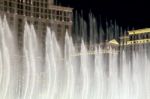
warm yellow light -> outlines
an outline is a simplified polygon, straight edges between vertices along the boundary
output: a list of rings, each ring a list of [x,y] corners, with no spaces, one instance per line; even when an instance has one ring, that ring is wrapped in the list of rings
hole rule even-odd
[[[109,40],[109,44],[113,44],[118,45],[120,44],[114,39],[110,41]]]
[[[128,31],[129,35],[134,35],[139,34],[150,33],[150,28],[143,28],[145,29],[140,29],[136,30]]]
[[[138,40],[126,41],[128,42],[123,45],[130,45],[139,44],[143,44],[150,43],[150,39],[142,39]]]

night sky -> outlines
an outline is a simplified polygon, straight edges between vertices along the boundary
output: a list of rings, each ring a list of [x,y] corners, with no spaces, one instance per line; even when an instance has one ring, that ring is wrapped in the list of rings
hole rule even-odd
[[[108,20],[113,19],[111,20],[116,20],[119,25],[126,28],[127,27],[134,27],[135,29],[147,27],[150,27],[150,3],[149,3],[145,1],[139,1],[129,0],[131,1],[123,0],[59,0],[54,2],[58,4],[59,5],[61,5],[74,8],[74,13],[75,11],[80,12],[82,10],[84,13],[84,17],[86,17],[88,12],[90,11],[97,17],[101,16],[100,15],[107,18]]]

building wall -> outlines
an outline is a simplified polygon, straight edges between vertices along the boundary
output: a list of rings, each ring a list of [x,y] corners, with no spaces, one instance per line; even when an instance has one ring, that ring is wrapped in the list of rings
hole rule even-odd
[[[41,38],[41,42],[44,42],[45,39],[46,29],[47,26],[50,26],[53,31],[55,31],[58,41],[62,43],[64,42],[64,37],[67,29],[70,34],[72,30],[72,8],[57,6],[53,5],[53,0],[0,0],[0,12],[1,16],[6,16],[9,24],[11,28],[14,33],[16,32],[17,33],[18,43],[21,49],[22,42],[23,43],[22,39],[24,30],[25,21],[29,22],[27,23],[31,23],[34,25],[37,35]]]
[[[54,0],[48,0],[48,4],[49,6],[54,4]]]

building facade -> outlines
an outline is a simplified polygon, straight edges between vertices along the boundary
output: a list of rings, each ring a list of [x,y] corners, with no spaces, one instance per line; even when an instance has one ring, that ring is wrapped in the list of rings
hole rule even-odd
[[[105,50],[109,50],[112,49],[116,51],[114,52],[120,52],[125,49],[130,52],[129,53],[130,55],[132,51],[133,50],[140,51],[144,49],[146,49],[150,47],[149,44],[150,46],[150,28],[142,28],[144,29],[140,29],[127,31],[128,32],[124,34],[126,35],[120,37],[117,39],[113,39],[109,41],[105,41],[107,42],[101,44],[100,47],[102,44],[102,48]],[[110,53],[109,51],[108,53]]]
[[[46,32],[46,27],[49,26],[50,26],[53,31],[55,31],[58,41],[63,42],[64,42],[64,37],[67,29],[68,33],[71,33],[72,27],[72,8],[59,6],[55,6],[53,0],[0,0],[0,15],[2,16],[6,16],[6,17],[11,28],[13,32],[17,33],[18,40],[18,44],[21,46],[23,41],[22,40],[24,29],[25,22],[26,20],[29,24],[31,23],[33,24],[36,32],[38,36],[39,36],[43,39],[41,39],[44,43],[44,39]]]
[[[149,44],[150,42],[150,28],[143,28],[145,29],[140,29],[128,31],[127,34],[119,38],[121,40],[118,41],[114,39],[108,42],[110,43],[114,44],[112,45],[125,46],[138,45],[145,44]]]

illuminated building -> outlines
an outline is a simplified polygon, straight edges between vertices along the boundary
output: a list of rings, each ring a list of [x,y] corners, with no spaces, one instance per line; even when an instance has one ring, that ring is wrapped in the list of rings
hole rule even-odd
[[[19,40],[18,39],[18,43],[21,47],[22,43],[22,39],[24,30],[25,19],[30,25],[30,23],[34,24],[34,27],[38,36],[42,38],[41,40],[44,42],[44,39],[46,31],[46,26],[50,26],[53,31],[55,31],[57,38],[60,42],[63,42],[65,33],[67,29],[70,34],[72,27],[72,8],[59,6],[55,6],[53,2],[55,1],[51,0],[0,0],[0,15],[2,16],[6,15],[7,19],[12,31],[16,33]]]
[[[120,37],[120,43],[116,40],[114,39],[108,42],[109,43],[114,45],[123,46],[135,45],[146,44],[150,43],[150,28],[143,28],[145,29],[140,29],[128,31],[126,36],[124,36]]]

